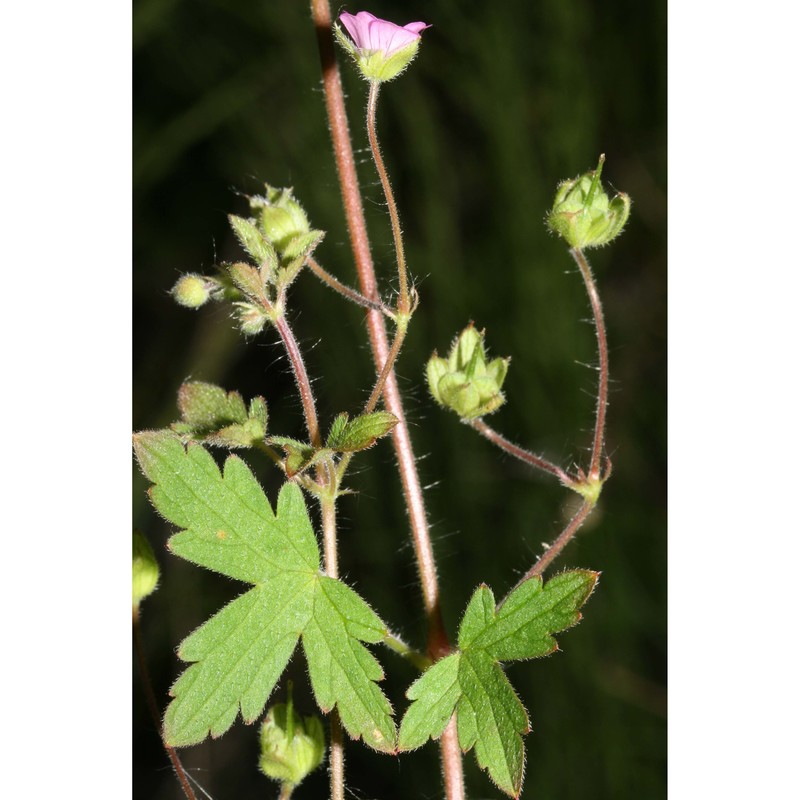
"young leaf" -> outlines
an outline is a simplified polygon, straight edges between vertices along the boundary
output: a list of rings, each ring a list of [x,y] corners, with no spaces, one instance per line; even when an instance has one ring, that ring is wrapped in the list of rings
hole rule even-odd
[[[232,423],[244,423],[247,418],[247,412],[243,401],[238,392],[227,392],[221,387],[211,384],[197,381],[184,383],[179,389],[178,398],[178,407],[184,423],[190,426],[196,431],[212,431]]]
[[[264,285],[259,271],[247,263],[241,262],[237,262],[227,266],[228,273],[233,283],[243,294],[252,299],[257,300],[264,295]]]
[[[274,276],[278,266],[278,259],[274,247],[265,238],[255,225],[250,221],[231,214],[228,218],[232,227],[244,249],[251,255],[259,267],[264,280],[274,280]]]
[[[254,586],[184,639],[178,655],[191,664],[173,686],[164,724],[166,742],[177,747],[201,742],[207,735],[220,736],[233,724],[240,710],[244,721],[253,722],[260,714],[297,645],[301,639],[314,694],[323,712],[337,707],[347,733],[380,751],[394,752],[396,734],[390,704],[376,683],[384,676],[378,663],[362,643],[380,642],[388,632],[383,622],[351,588],[321,573],[319,549],[300,488],[289,482],[281,488],[275,513],[249,468],[235,455],[226,460],[222,474],[210,454],[199,444],[184,446],[176,436],[164,431],[137,433],[133,442],[142,471],[154,484],[149,493],[156,510],[182,530],[168,541],[172,552],[192,562]]]
[[[172,430],[187,438],[229,448],[250,447],[263,440],[266,434],[267,422],[267,409],[265,401],[259,397],[252,399],[248,411],[241,396],[236,392],[227,393],[221,387],[201,382],[188,382],[181,386],[178,396],[178,405],[183,421],[172,424]]]
[[[521,791],[524,768],[524,751],[521,735],[530,731],[530,724],[525,710],[500,666],[499,661],[527,659],[547,655],[559,647],[552,635],[576,624],[581,617],[579,610],[589,597],[597,581],[598,573],[580,570],[561,573],[543,585],[540,577],[531,578],[515,589],[498,610],[492,591],[486,586],[479,587],[472,596],[460,625],[458,640],[459,650],[434,664],[406,692],[412,702],[402,721],[399,736],[399,750],[417,749],[430,738],[439,738],[455,712],[460,747],[466,752],[474,747],[478,762],[500,789],[513,797],[518,797]]]
[[[366,449],[375,444],[376,440],[390,432],[398,423],[397,416],[388,412],[375,412],[359,416],[350,421],[346,413],[339,414],[332,425],[326,444],[328,448],[340,452],[353,452]]]

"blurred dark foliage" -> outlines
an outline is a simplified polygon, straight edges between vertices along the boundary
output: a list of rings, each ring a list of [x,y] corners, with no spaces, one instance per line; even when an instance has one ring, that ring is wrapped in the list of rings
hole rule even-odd
[[[410,71],[383,90],[378,122],[404,225],[408,257],[422,300],[399,366],[438,556],[446,620],[452,632],[475,585],[484,580],[501,596],[555,534],[567,512],[565,490],[508,458],[432,403],[423,382],[423,363],[471,320],[485,329],[491,354],[512,356],[505,407],[489,420],[505,435],[563,464],[586,462],[593,421],[595,344],[584,288],[564,246],[548,235],[542,222],[558,181],[593,167],[602,151],[607,157],[604,179],[633,197],[633,216],[624,235],[607,250],[589,252],[606,309],[613,376],[608,438],[615,473],[590,524],[559,561],[559,567],[586,566],[604,573],[581,626],[559,637],[564,652],[507,670],[532,719],[523,798],[658,798],[666,796],[666,408],[666,5],[622,0],[599,4],[583,0],[506,1],[489,6],[436,0],[423,3],[375,2],[368,10],[402,24],[420,18],[433,24]],[[163,427],[175,419],[176,389],[189,376],[268,398],[272,432],[301,436],[302,417],[284,355],[269,331],[246,344],[220,305],[191,312],[174,306],[167,292],[183,271],[211,272],[216,262],[241,257],[225,215],[247,211],[246,195],[270,184],[293,186],[314,226],[329,231],[317,256],[339,278],[356,285],[324,113],[315,38],[306,2],[137,0],[134,4],[134,216],[134,429]],[[391,445],[387,441],[357,459],[350,483],[359,493],[340,502],[342,573],[392,626],[416,644],[424,641],[424,620]],[[316,384],[323,427],[339,410],[356,411],[367,396],[373,375],[362,314],[306,274],[291,291],[291,317]],[[165,705],[169,685],[182,668],[173,651],[181,639],[243,587],[174,558],[163,549],[169,528],[147,505],[145,480],[135,470],[134,521],[148,536],[162,562],[162,587],[143,605],[143,629],[157,694]],[[239,722],[221,739],[182,752],[186,766],[214,800],[275,797],[278,790],[257,772],[257,730]],[[441,797],[438,749],[430,745],[394,760],[352,744],[347,748],[349,790],[355,798]],[[363,133],[364,84],[342,64],[376,262],[387,293],[394,284],[391,236]],[[145,707],[137,671],[134,683],[134,797],[157,800],[181,797]],[[386,690],[401,715],[413,671],[387,650],[378,651],[387,672]],[[500,796],[469,754],[464,760],[470,798]],[[312,711],[302,659],[291,663],[298,705]],[[262,457],[247,457],[273,498],[280,476]],[[297,800],[328,795],[323,769],[296,791]]]

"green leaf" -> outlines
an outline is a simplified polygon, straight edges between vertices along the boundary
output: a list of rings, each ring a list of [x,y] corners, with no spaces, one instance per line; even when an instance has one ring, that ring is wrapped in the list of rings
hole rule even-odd
[[[239,290],[252,299],[257,300],[264,295],[264,285],[259,271],[247,263],[241,262],[237,262],[227,266],[228,273],[233,283]]]
[[[394,752],[396,735],[390,704],[376,683],[384,676],[378,663],[361,642],[380,642],[388,633],[383,622],[356,593],[344,584],[321,573],[319,549],[301,490],[289,482],[280,491],[275,512],[248,467],[234,455],[226,460],[222,473],[209,453],[197,443],[185,448],[177,436],[164,431],[138,433],[134,438],[135,451],[143,472],[154,483],[149,492],[156,510],[182,530],[170,538],[169,549],[184,559],[255,586],[225,607],[183,641],[178,655],[191,664],[171,688],[172,699],[164,719],[165,740],[175,747],[201,742],[207,735],[220,736],[233,724],[239,712],[247,723],[256,720],[301,639],[316,700],[323,712],[337,707],[348,734],[381,751]]]
[[[350,422],[346,413],[339,414],[334,421],[327,440],[327,447],[338,452],[353,452],[366,449],[374,445],[377,439],[389,433],[399,422],[396,416],[388,412],[375,412],[358,416]]]
[[[172,430],[188,439],[231,448],[251,447],[265,438],[267,426],[267,409],[265,401],[259,397],[252,399],[248,411],[241,396],[236,392],[228,392],[212,384],[200,382],[188,382],[181,386],[178,396],[178,405],[183,420],[172,425]]]
[[[304,259],[313,252],[321,242],[325,235],[325,231],[314,230],[296,236],[288,242],[283,253],[283,258],[285,262],[292,262],[300,259]]]
[[[275,273],[278,267],[278,259],[275,249],[254,224],[249,220],[230,214],[228,219],[242,246],[259,266],[262,276],[265,280],[274,280]]]
[[[588,598],[597,582],[598,573],[576,569],[560,574],[543,585],[540,577],[531,578],[518,586],[498,609],[492,591],[486,586],[479,587],[472,596],[461,622],[458,639],[459,650],[434,664],[406,692],[412,702],[402,721],[399,736],[399,750],[417,749],[430,738],[439,738],[455,712],[459,744],[464,752],[474,748],[478,762],[500,789],[515,798],[521,793],[524,768],[523,734],[529,732],[530,724],[525,710],[500,666],[500,661],[529,659],[546,655],[558,648],[552,635],[576,624],[581,618],[579,610]]]
[[[202,382],[187,382],[180,387],[178,395],[178,407],[182,417],[182,421],[198,431],[211,431],[232,423],[244,423],[247,418],[247,412],[241,396],[236,392],[227,392],[219,386]]]

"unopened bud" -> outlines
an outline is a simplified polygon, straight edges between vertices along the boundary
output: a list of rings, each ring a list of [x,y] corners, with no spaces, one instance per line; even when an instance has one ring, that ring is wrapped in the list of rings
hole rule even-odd
[[[605,156],[601,154],[597,169],[571,180],[563,182],[558,187],[553,207],[547,218],[547,223],[550,229],[561,236],[573,248],[584,249],[606,245],[620,234],[630,214],[631,201],[627,194],[619,193],[610,199],[603,188],[600,179]]]
[[[205,304],[210,298],[212,289],[217,285],[208,278],[195,274],[186,274],[175,285],[172,290],[172,294],[178,304],[188,308],[198,308]]]
[[[260,208],[262,229],[267,238],[281,254],[295,237],[307,234],[310,230],[310,225],[306,214],[299,202],[295,199],[290,188],[279,189],[268,185],[266,197],[251,198],[251,206]]]
[[[133,535],[132,597],[133,607],[137,609],[141,601],[155,590],[159,577],[159,568],[151,547],[145,537],[138,531],[134,530]]]
[[[266,776],[293,787],[300,783],[305,777],[322,763],[325,750],[325,736],[321,720],[315,716],[302,717],[295,712],[291,700],[291,689],[287,704],[277,704],[270,708],[262,725],[260,736],[261,751],[259,767]]]

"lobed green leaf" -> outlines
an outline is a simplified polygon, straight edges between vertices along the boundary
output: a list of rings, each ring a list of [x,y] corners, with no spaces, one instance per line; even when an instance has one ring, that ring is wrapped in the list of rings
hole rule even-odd
[[[463,616],[458,635],[459,651],[433,664],[406,692],[412,702],[405,714],[399,730],[399,750],[410,750],[422,746],[429,738],[438,739],[455,713],[459,743],[464,752],[474,748],[478,762],[501,790],[514,797],[520,795],[524,771],[524,752],[522,736],[531,729],[527,714],[500,665],[500,661],[526,659],[546,655],[558,648],[552,634],[565,630],[580,621],[579,609],[587,600],[597,582],[598,573],[582,570],[564,572],[544,584],[539,576],[522,582],[497,609],[492,589],[482,584],[473,594]]]
[[[202,382],[187,382],[182,385],[178,395],[178,405],[182,419],[170,427],[187,440],[203,441],[210,444],[231,448],[251,447],[263,440],[266,435],[268,417],[266,404],[262,397],[253,398],[247,410],[240,394],[236,392],[227,392],[219,386]]]
[[[394,752],[396,735],[391,706],[376,683],[384,677],[379,664],[362,643],[377,643],[386,636],[386,626],[361,598],[345,584],[321,574],[319,549],[302,493],[293,482],[282,487],[274,512],[256,479],[241,459],[230,455],[221,471],[205,448],[193,443],[185,447],[178,436],[168,431],[143,432],[134,436],[134,446],[142,471],[154,484],[149,495],[160,514],[182,529],[169,540],[171,551],[199,565],[255,585],[183,640],[178,656],[191,664],[171,688],[173,699],[165,716],[165,740],[174,747],[197,743],[209,735],[220,736],[233,724],[239,711],[247,723],[258,718],[301,637],[315,696],[324,712],[337,706],[346,731],[380,751]]]

